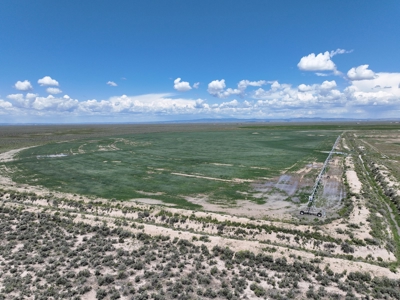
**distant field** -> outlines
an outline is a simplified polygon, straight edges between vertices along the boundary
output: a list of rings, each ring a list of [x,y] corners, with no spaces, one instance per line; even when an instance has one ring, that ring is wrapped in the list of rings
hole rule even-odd
[[[240,192],[252,192],[250,181],[262,181],[279,175],[286,169],[293,171],[302,167],[308,162],[323,162],[328,154],[320,152],[330,150],[340,131],[326,130],[273,129],[263,128],[240,128],[233,130],[182,132],[166,132],[122,135],[113,137],[100,137],[60,143],[52,143],[19,152],[18,160],[7,164],[15,170],[12,176],[15,182],[39,185],[59,191],[125,200],[135,198],[152,198],[182,206],[195,208],[195,205],[186,201],[185,196],[204,194],[211,200],[225,201],[228,205],[244,197]],[[250,196],[248,200],[261,201]]]

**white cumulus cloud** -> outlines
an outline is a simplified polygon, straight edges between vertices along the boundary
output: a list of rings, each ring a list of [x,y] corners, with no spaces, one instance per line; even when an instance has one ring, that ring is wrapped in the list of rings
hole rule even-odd
[[[337,85],[335,81],[333,80],[331,81],[325,81],[321,84],[316,84],[310,85],[300,84],[298,87],[298,91],[301,92],[313,92],[313,93],[317,92],[322,93],[326,93],[326,91],[331,90],[337,87]]]
[[[25,81],[17,81],[14,86],[17,90],[24,91],[32,90],[33,88],[31,84],[28,80],[23,80]]]
[[[305,71],[332,71],[334,75],[343,75],[339,70],[338,72],[336,65],[331,59],[334,56],[339,54],[350,53],[352,52],[352,50],[348,51],[344,49],[339,49],[331,51],[327,51],[318,54],[312,53],[306,56],[302,57],[300,61],[297,66],[300,70]],[[319,72],[315,72],[317,76],[327,76],[328,74],[323,73]]]
[[[336,68],[336,66],[332,60],[331,61],[331,56],[330,52],[326,51],[326,52],[315,55],[315,53],[312,53],[307,56],[302,57],[300,61],[297,66],[300,70],[305,71],[334,71]]]
[[[206,100],[201,99],[197,99],[195,103],[195,108],[201,109],[205,109],[207,110],[209,109],[209,105],[204,101]]]
[[[41,97],[36,94],[28,93],[27,95],[19,94],[12,94],[7,96],[7,98],[13,101],[16,107],[21,108],[19,109],[34,110],[38,111],[44,110],[51,111],[49,112],[71,111],[77,108],[79,101],[72,99],[67,96],[61,98],[50,95],[46,97]]]
[[[313,88],[312,86],[303,84],[301,84],[298,86],[298,90],[301,92],[306,92],[312,90]]]
[[[59,84],[57,80],[53,79],[49,76],[44,76],[44,77],[38,80],[38,84],[40,84],[42,86],[59,86]]]
[[[259,87],[268,83],[268,82],[264,80],[254,81],[245,80],[241,80],[238,84],[238,89],[243,91],[249,86]]]
[[[200,84],[200,82],[197,82],[193,84],[193,88],[198,89],[198,88]]]
[[[174,88],[175,90],[183,92],[188,91],[192,89],[190,86],[189,82],[181,81],[181,78],[178,78],[174,80]]]
[[[198,107],[202,102],[189,99],[175,98],[171,98],[171,94],[145,94],[147,95],[131,96],[124,95],[111,97],[107,100],[89,100],[79,103],[79,110],[89,113],[140,113],[175,114],[186,113],[192,111]]]
[[[34,94],[29,93],[27,94],[31,96],[29,98],[25,98],[23,94],[11,94],[6,97],[11,100],[15,103],[17,107],[29,107],[30,99],[35,98],[30,95],[36,95]]]
[[[4,109],[8,109],[12,107],[13,106],[10,102],[2,100],[1,98],[0,101],[0,108]]]
[[[347,95],[349,100],[354,104],[361,104],[366,105],[370,104],[381,105],[400,105],[400,90],[397,85],[400,80],[400,73],[389,73],[380,72],[375,74],[375,75],[372,79],[356,80],[352,81],[350,86],[345,89]]]
[[[234,108],[238,106],[239,104],[239,102],[235,99],[229,102],[224,102],[219,105],[219,108]]]
[[[208,93],[214,96],[216,96],[225,89],[226,86],[225,81],[224,79],[220,80],[215,80],[209,83],[208,86],[208,90],[207,88]]]
[[[242,80],[237,84],[238,88],[226,88],[225,80],[223,79],[221,80],[215,80],[209,83],[208,85],[208,89],[207,90],[210,95],[220,98],[226,98],[232,95],[240,95],[241,97],[245,95],[245,91],[248,86],[258,87],[267,84],[268,82],[264,80],[256,81]]]
[[[50,94],[58,94],[63,93],[61,92],[63,91],[58,88],[50,87],[46,89],[46,92]]]
[[[361,66],[351,68],[348,72],[347,75],[350,80],[366,80],[375,78],[375,73],[371,70],[368,69],[369,65],[365,64],[367,65],[359,65]]]
[[[71,111],[75,110],[78,106],[79,102],[80,101],[69,98],[62,97],[62,98],[55,97],[51,95],[50,95],[46,97],[36,97],[34,101],[31,104],[32,108],[36,110],[43,111],[43,110],[60,112]]]
[[[335,81],[333,80],[331,81],[324,81],[321,85],[321,89],[328,90],[330,90],[336,87],[337,85]]]
[[[335,81],[325,81],[321,84],[315,84],[311,85],[301,84],[295,88],[289,84],[281,83],[276,81],[271,84],[270,89],[264,89],[260,88],[251,94],[253,99],[258,99],[255,105],[263,109],[269,108],[274,110],[287,109],[303,109],[307,108],[318,109],[325,106],[330,106],[343,105],[346,100],[344,94],[337,90]]]
[[[112,81],[108,81],[106,84],[110,86],[116,87],[118,85],[116,83]]]

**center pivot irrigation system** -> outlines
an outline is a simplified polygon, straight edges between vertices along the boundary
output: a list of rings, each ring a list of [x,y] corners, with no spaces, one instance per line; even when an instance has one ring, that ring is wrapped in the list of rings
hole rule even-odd
[[[315,183],[308,201],[307,206],[306,208],[300,211],[300,215],[308,214],[309,215],[315,215],[319,217],[325,216],[325,211],[321,210],[322,209],[318,210],[315,206],[314,202],[315,200],[315,196],[319,186],[320,186],[321,180],[324,173],[332,155],[335,151],[334,151],[341,138],[341,135],[339,135],[334,144],[331,151],[330,151],[328,156],[324,163],[324,164],[319,174],[316,179]]]

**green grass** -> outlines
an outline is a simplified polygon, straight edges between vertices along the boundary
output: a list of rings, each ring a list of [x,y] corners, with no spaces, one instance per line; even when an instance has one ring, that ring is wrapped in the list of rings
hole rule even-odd
[[[330,150],[338,133],[327,131],[269,130],[263,130],[254,135],[254,130],[240,129],[229,131],[171,132],[126,135],[112,138],[103,138],[87,139],[62,143],[52,143],[21,151],[17,161],[7,164],[15,170],[12,176],[16,182],[40,185],[56,190],[73,193],[125,200],[133,198],[152,198],[186,207],[194,208],[198,207],[186,201],[183,196],[206,194],[213,200],[224,201],[229,205],[244,196],[236,191],[251,191],[250,183],[240,183],[217,181],[206,179],[185,177],[171,174],[180,173],[230,180],[236,178],[257,180],[262,177],[270,178],[278,175],[285,169],[294,170],[311,161],[324,161],[327,155],[318,151]],[[103,147],[109,150],[112,144],[120,150],[112,151],[98,151]],[[64,157],[45,157],[45,155],[68,154]],[[145,195],[137,191],[149,193],[162,193],[162,195]],[[123,138],[125,142],[117,140]]]

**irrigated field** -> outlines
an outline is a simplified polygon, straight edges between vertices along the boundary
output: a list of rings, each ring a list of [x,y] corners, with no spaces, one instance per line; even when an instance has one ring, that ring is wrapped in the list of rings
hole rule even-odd
[[[253,187],[254,183],[263,183],[283,173],[296,171],[311,163],[323,162],[338,134],[336,131],[266,130],[239,129],[234,131],[206,131],[183,133],[158,133],[127,135],[109,138],[88,139],[61,143],[53,143],[24,150],[18,154],[18,160],[8,163],[8,167],[13,169],[12,179],[17,182],[43,186],[53,190],[121,200],[137,198],[149,198],[159,200],[177,205],[195,208],[197,205],[187,201],[188,197],[194,197],[204,194],[210,202],[217,202],[227,205],[234,205],[237,200],[247,200],[264,203],[264,198],[256,196],[257,192]]]

